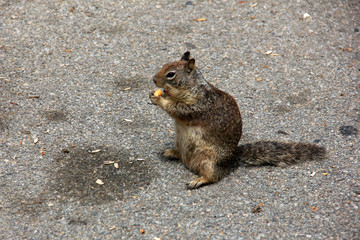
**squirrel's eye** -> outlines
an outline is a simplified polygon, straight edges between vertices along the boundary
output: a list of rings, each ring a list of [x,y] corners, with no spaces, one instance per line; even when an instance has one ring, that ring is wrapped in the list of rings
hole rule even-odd
[[[169,79],[173,79],[175,77],[176,73],[174,72],[168,72],[166,75],[167,78]]]

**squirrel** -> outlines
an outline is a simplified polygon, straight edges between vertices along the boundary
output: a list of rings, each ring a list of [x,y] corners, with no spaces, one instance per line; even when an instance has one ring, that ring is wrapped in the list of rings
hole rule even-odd
[[[288,143],[272,141],[262,141],[238,146],[242,133],[242,120],[239,107],[235,99],[229,94],[217,88],[205,80],[200,71],[195,65],[195,59],[190,57],[190,52],[186,51],[179,61],[165,64],[162,68],[152,79],[156,86],[163,89],[162,94],[155,94],[155,90],[150,92],[149,97],[152,103],[166,111],[175,122],[176,130],[176,148],[163,151],[163,156],[168,159],[179,159],[191,171],[199,175],[199,177],[187,183],[187,189],[195,189],[201,186],[217,182],[228,174],[232,166],[238,161],[251,165],[273,165],[283,167],[308,160],[323,159],[326,154],[325,148],[310,143]]]

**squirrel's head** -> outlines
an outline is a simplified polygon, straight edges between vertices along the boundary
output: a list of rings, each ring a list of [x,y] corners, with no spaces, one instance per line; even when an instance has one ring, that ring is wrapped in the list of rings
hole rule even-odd
[[[190,59],[190,52],[186,51],[183,55],[179,61],[174,62],[166,64],[161,69],[153,78],[154,83],[159,87],[164,89],[164,93],[169,95],[171,97],[179,100],[184,98],[190,94],[189,90],[195,86],[196,76],[195,59]]]

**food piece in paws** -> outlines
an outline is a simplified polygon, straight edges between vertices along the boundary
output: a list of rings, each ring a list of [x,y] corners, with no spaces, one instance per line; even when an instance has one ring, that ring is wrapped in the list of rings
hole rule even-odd
[[[154,96],[157,97],[162,96],[163,93],[161,89],[157,89],[154,93]]]

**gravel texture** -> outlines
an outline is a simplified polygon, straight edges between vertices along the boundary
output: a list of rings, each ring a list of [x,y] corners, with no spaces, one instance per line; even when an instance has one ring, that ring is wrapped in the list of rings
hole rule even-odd
[[[108,1],[104,0],[22,1],[0,0],[0,192],[0,239],[330,239],[360,239],[360,139],[360,56],[359,52],[360,4],[359,0],[337,1],[274,1]],[[285,168],[241,166],[220,182],[192,191],[186,190],[185,183],[196,177],[182,165],[162,158],[161,152],[174,144],[174,127],[171,119],[156,106],[148,104],[148,92],[155,88],[150,79],[164,63],[179,59],[185,50],[190,50],[206,79],[234,96],[240,107],[244,121],[244,135],[240,144],[261,140],[314,142],[328,148],[329,158],[322,162],[309,162]]]

